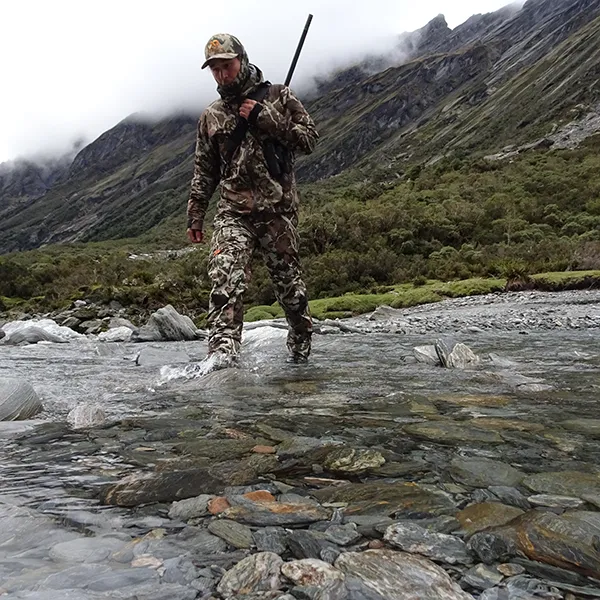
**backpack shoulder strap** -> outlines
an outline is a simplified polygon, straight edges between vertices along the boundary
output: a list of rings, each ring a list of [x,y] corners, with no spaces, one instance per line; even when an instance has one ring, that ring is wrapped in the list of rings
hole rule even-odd
[[[224,157],[226,165],[229,165],[232,159],[234,154],[246,135],[249,125],[248,121],[240,117],[236,126],[230,135],[227,141],[225,157]],[[261,103],[266,97],[271,86],[270,82],[267,81],[261,84],[246,97]]]

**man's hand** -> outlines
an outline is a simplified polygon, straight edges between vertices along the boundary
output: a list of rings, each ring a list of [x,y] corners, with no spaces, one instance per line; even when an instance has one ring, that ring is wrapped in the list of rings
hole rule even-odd
[[[241,104],[239,112],[240,116],[244,118],[244,119],[248,119],[251,112],[257,104],[257,101],[249,99],[247,99]]]
[[[203,231],[200,229],[188,228],[187,230],[187,234],[190,241],[191,242],[195,244],[198,243],[202,243],[203,241]]]

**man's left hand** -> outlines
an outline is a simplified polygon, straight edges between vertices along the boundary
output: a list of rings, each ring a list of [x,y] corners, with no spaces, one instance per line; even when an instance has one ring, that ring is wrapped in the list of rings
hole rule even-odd
[[[243,101],[240,107],[239,113],[244,119],[248,119],[249,115],[256,105],[257,101],[251,99],[247,99]]]

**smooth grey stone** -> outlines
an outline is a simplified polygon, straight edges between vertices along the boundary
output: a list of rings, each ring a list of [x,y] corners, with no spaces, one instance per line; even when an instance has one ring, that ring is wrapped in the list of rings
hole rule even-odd
[[[259,551],[264,552],[272,552],[281,556],[287,549],[287,544],[288,534],[283,528],[273,527],[266,527],[264,528],[258,529],[252,533],[254,543]]]
[[[469,458],[455,457],[450,464],[450,473],[454,479],[465,485],[481,488],[486,488],[490,486],[507,486],[512,487],[518,484],[525,476],[523,472],[505,463],[485,458]]]
[[[96,580],[112,570],[109,566],[96,564],[79,564],[74,566],[66,568],[60,572],[50,575],[40,582],[40,588],[45,589],[60,590],[78,588],[86,588],[90,581]]]
[[[434,345],[426,345],[424,346],[418,346],[413,349],[414,356],[417,362],[434,366],[441,366],[441,362],[437,353],[436,349]]]
[[[170,304],[152,314],[147,324],[134,332],[131,339],[136,342],[153,341],[191,341],[205,337],[205,333],[197,329],[191,319],[178,313]]]
[[[195,518],[206,516],[210,514],[208,510],[208,503],[213,496],[205,494],[195,497],[186,499],[173,503],[169,511],[169,518],[174,519],[179,519],[185,521]]]
[[[197,530],[194,536],[188,540],[190,547],[195,553],[208,555],[223,552],[225,552],[227,548],[226,542],[220,538],[205,530]]]
[[[484,590],[496,586],[501,583],[504,577],[497,569],[483,564],[478,564],[465,573],[461,581],[461,583],[476,589]]]
[[[11,333],[4,343],[8,345],[20,345],[35,344],[42,341],[44,342],[59,343],[68,343],[68,341],[62,337],[51,333],[40,327],[34,326],[29,326]]]
[[[121,327],[113,328],[98,334],[99,341],[116,343],[114,342],[121,342],[121,343],[130,341],[133,331],[131,328],[124,326]]]
[[[177,557],[175,558],[171,558],[164,561],[164,573],[161,579],[161,583],[174,583],[184,585],[188,584],[195,580],[199,577],[199,571],[191,561],[186,558]]]
[[[572,571],[557,567],[548,564],[530,560],[520,557],[513,557],[512,562],[524,568],[529,574],[542,579],[565,583],[577,586],[585,586],[589,584],[589,580],[584,576]]]
[[[318,505],[317,501],[310,497],[294,493],[282,493],[277,499],[280,503],[299,504],[305,504]]]
[[[124,541],[110,537],[85,537],[57,544],[50,549],[49,555],[53,560],[78,563],[97,563],[105,560],[112,554],[122,549],[125,545]]]
[[[472,596],[462,590],[457,583],[453,582],[444,570],[425,558],[391,550],[370,550],[359,553],[342,553],[336,561],[334,566],[346,575],[345,584],[349,593],[348,600],[473,600]]]
[[[0,421],[17,421],[30,419],[41,411],[43,407],[40,399],[31,384],[20,379],[12,378],[0,377]]]
[[[516,488],[508,486],[490,486],[489,491],[493,493],[502,503],[526,510],[530,510],[531,506],[526,497]]]
[[[225,541],[232,546],[239,549],[250,548],[253,541],[251,529],[247,526],[236,522],[224,519],[220,519],[209,522],[208,530]]]
[[[383,538],[392,545],[406,552],[418,553],[431,558],[452,564],[471,564],[473,560],[464,541],[454,536],[432,532],[414,523],[402,522],[389,526]]]
[[[325,532],[325,537],[330,541],[340,546],[347,546],[357,542],[361,539],[361,535],[357,530],[356,524],[352,523],[347,523],[343,525],[331,525]]]
[[[245,558],[224,574],[217,587],[218,592],[226,599],[237,598],[243,590],[246,594],[279,590],[282,583],[280,573],[283,561],[277,554],[267,552],[255,554]]]
[[[343,517],[346,522],[355,523],[357,526],[357,531],[362,535],[368,538],[381,538],[388,526],[394,523],[393,519],[387,516],[367,515],[351,515]]]
[[[109,322],[108,329],[114,329],[122,327],[126,327],[133,331],[137,331],[137,327],[130,321],[124,318],[120,317],[112,317]]]

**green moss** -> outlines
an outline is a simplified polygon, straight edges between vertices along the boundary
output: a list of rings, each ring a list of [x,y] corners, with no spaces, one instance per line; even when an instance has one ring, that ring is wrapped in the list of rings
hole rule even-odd
[[[248,322],[253,322],[263,320],[267,320],[284,316],[283,310],[277,306],[258,305],[251,308],[244,314],[244,320]]]
[[[560,272],[543,273],[531,276],[536,288],[546,291],[561,291],[571,289],[583,289],[600,288],[600,271],[596,270],[592,271]]]

